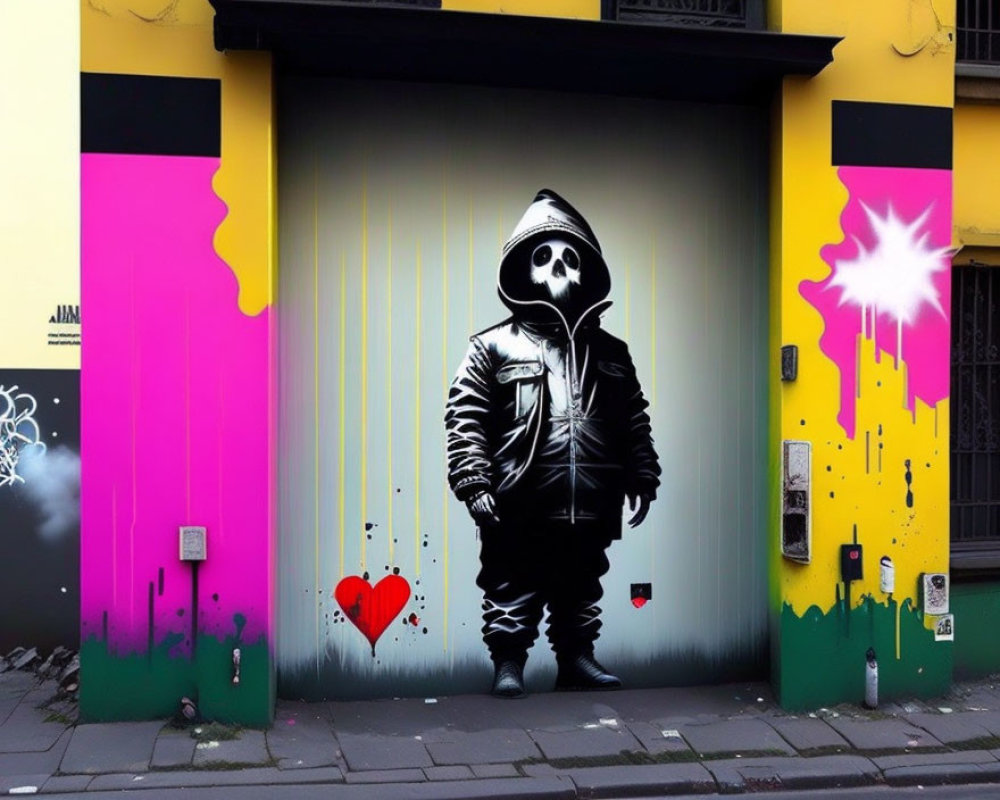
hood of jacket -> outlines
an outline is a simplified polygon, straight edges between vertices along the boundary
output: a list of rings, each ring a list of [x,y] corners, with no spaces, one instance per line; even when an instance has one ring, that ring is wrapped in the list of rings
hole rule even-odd
[[[610,273],[593,230],[582,215],[568,202],[552,190],[542,189],[537,194],[503,247],[498,273],[498,292],[505,305],[518,317],[541,321],[563,321],[571,331],[583,317],[610,304],[606,299],[611,287]],[[530,258],[535,247],[542,241],[553,236],[563,238],[578,246],[581,263],[581,283],[568,307],[558,308],[550,296],[546,287],[532,282]]]

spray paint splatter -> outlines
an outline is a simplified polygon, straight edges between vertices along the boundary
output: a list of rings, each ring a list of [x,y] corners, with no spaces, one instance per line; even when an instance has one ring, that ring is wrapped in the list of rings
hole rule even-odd
[[[906,506],[912,508],[914,504],[914,498],[912,490],[912,478],[911,463],[910,459],[905,459],[905,470],[904,477],[907,485],[906,500]]]
[[[859,385],[861,342],[872,341],[877,362],[883,352],[894,357],[897,369],[906,368],[906,407],[915,414],[917,397],[932,407],[949,393],[950,304],[951,171],[945,170],[856,167],[841,167],[837,174],[850,193],[840,221],[845,238],[839,243],[825,246],[820,254],[831,270],[824,280],[801,282],[800,294],[823,315],[825,326],[819,347],[840,369],[841,406],[838,421],[850,439],[855,437],[856,403],[864,388]]]

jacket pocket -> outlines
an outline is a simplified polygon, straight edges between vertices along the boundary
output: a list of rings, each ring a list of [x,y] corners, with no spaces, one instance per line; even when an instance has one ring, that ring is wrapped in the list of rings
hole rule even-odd
[[[542,363],[536,361],[511,363],[498,370],[497,381],[501,386],[513,386],[513,415],[515,419],[520,419],[529,413],[538,402],[544,367]]]

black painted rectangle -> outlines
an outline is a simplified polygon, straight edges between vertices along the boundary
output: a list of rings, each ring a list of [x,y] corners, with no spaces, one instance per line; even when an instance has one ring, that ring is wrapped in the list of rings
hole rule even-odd
[[[925,106],[848,101],[832,101],[832,164],[840,166],[874,166],[952,169],[952,109],[948,107]]]
[[[86,153],[104,153],[219,157],[221,149],[221,81],[213,79],[187,78],[91,73],[81,73],[81,150]]]

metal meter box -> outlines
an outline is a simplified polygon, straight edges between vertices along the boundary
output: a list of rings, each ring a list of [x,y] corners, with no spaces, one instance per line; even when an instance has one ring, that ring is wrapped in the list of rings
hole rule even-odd
[[[802,563],[809,563],[811,559],[811,444],[807,441],[785,440],[783,444],[782,531],[782,553],[785,558]]]
[[[180,526],[179,531],[179,554],[180,560],[197,562],[206,560],[207,554],[207,532],[204,526]]]

